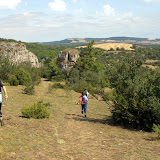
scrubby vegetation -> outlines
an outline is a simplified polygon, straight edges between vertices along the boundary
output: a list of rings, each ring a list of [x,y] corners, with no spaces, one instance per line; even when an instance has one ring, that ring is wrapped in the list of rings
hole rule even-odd
[[[48,80],[63,81],[65,77],[64,76],[62,73],[62,71],[58,68],[57,63],[57,59],[58,55],[54,52],[48,56],[44,61],[43,66],[41,69],[41,75],[43,78],[47,78]]]
[[[158,139],[160,139],[160,125],[153,124],[153,128],[152,126],[153,131],[157,133],[158,135]]]
[[[34,105],[24,106],[22,109],[22,116],[25,118],[34,118],[36,119],[49,118],[50,114],[50,113],[47,108],[45,104],[41,101],[38,102],[33,104]]]
[[[34,85],[26,85],[24,89],[24,93],[30,95],[34,95],[35,91]]]

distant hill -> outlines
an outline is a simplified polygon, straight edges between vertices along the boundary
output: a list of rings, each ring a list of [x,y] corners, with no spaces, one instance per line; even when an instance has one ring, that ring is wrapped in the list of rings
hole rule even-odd
[[[70,46],[74,47],[78,46],[82,46],[85,45],[92,40],[96,40],[95,41],[96,44],[107,43],[125,43],[134,44],[151,45],[159,45],[160,43],[160,39],[152,39],[146,38],[130,37],[110,37],[108,38],[70,38],[59,41],[43,42],[40,44],[53,45]]]

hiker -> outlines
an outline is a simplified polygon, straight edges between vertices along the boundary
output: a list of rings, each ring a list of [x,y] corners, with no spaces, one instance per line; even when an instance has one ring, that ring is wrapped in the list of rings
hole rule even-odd
[[[82,92],[82,100],[84,104],[83,103],[83,108],[85,115],[86,118],[87,109],[87,105],[88,99],[85,93],[85,92],[86,91]]]
[[[2,116],[1,108],[2,106],[2,96],[1,87],[3,90],[5,99],[7,100],[8,97],[7,94],[6,88],[2,82],[1,80],[0,83],[0,121],[1,125],[3,125]]]
[[[81,103],[81,109],[82,109],[81,113],[83,114],[84,106],[84,102],[82,101],[83,93],[82,91],[82,94],[79,98],[79,100],[77,104]]]
[[[86,87],[84,91],[85,93],[85,94],[87,97],[87,99],[89,94]]]

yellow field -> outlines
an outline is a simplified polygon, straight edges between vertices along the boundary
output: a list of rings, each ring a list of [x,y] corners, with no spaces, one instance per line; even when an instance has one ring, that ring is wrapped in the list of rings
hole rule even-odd
[[[126,50],[132,50],[132,44],[122,43],[104,43],[102,44],[96,44],[92,46],[95,48],[100,48],[106,50],[110,50],[112,47],[115,51],[117,47],[122,48],[124,48]],[[83,48],[87,46],[80,46],[76,48],[81,48],[82,47]]]

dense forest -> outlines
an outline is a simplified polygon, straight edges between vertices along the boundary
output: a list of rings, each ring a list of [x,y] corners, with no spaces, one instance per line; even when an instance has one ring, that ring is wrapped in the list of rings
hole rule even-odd
[[[62,73],[57,64],[57,59],[59,51],[64,49],[67,47],[46,45],[31,43],[25,43],[28,50],[29,50],[36,54],[39,60],[43,62],[43,67],[39,68],[32,68],[31,65],[23,64],[16,66],[10,63],[8,59],[0,55],[0,75],[1,79],[7,82],[11,85],[25,85],[26,87],[24,91],[28,94],[34,94],[34,85],[39,85],[41,76],[49,80],[60,81],[65,81],[67,86],[75,91],[80,92],[87,88],[91,94],[96,95],[98,94],[102,96],[105,101],[113,101],[112,111],[112,119],[115,124],[119,124],[128,127],[150,131],[152,130],[153,124],[160,124],[160,71],[159,67],[160,63],[160,46],[143,46],[133,45],[133,51],[126,51],[123,49],[118,49],[118,52],[113,50],[109,51],[105,51],[97,48],[93,48],[94,40],[88,43],[87,48],[80,48],[80,57],[74,67],[69,73]],[[110,88],[110,92],[105,92],[106,88]],[[7,40],[11,42],[15,40]],[[0,41],[5,41],[2,38]]]

